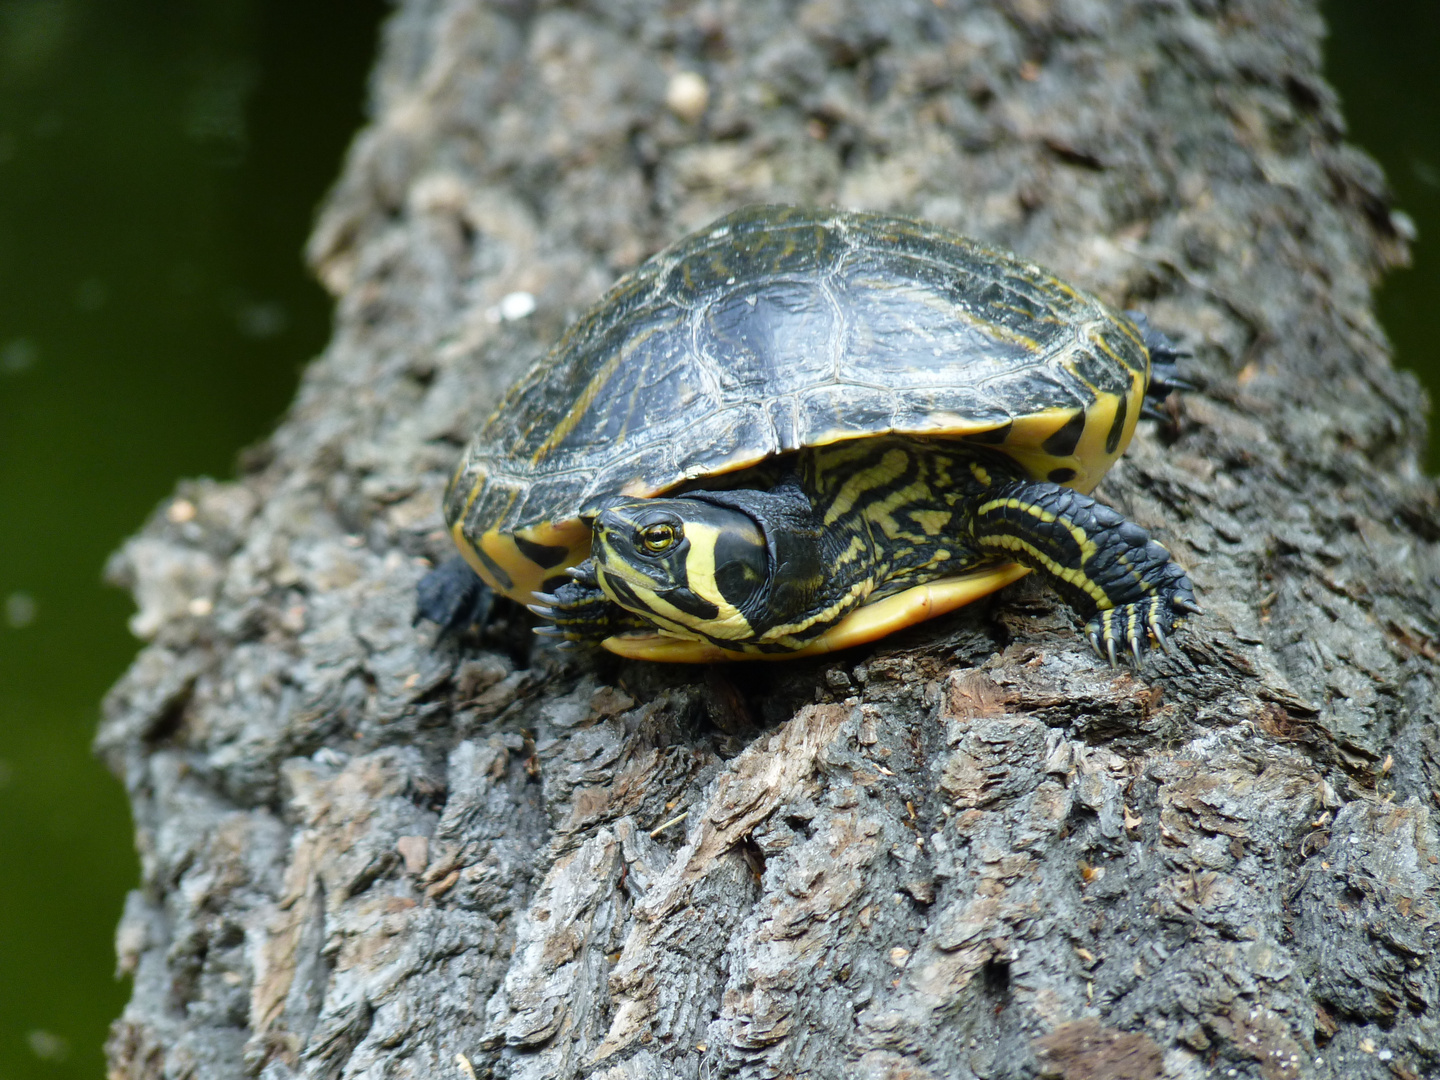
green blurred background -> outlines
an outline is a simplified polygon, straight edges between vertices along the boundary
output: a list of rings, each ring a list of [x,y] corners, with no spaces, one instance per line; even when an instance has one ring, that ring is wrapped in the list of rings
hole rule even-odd
[[[101,1044],[129,989],[113,979],[113,927],[137,872],[123,792],[88,754],[99,700],[138,648],[125,629],[130,600],[100,583],[101,565],[183,475],[231,476],[237,451],[262,436],[286,407],[302,364],[322,348],[329,332],[329,301],[304,273],[300,256],[315,206],[339,168],[344,148],[362,118],[364,83],[385,5],[379,0],[0,0],[0,1001],[0,1080],[103,1076]],[[1421,235],[1413,268],[1393,276],[1380,296],[1380,312],[1403,362],[1440,387],[1440,101],[1440,5],[1434,0],[1331,0],[1329,74],[1345,100],[1353,137],[1379,158]],[[1440,463],[1440,440],[1432,440],[1431,468]]]
[[[137,527],[182,475],[232,476],[237,452],[271,428],[292,395],[301,365],[325,346],[330,304],[303,269],[300,254],[316,204],[336,175],[347,143],[363,118],[366,79],[385,7],[381,0],[0,0],[0,616],[0,1080],[103,1076],[101,1045],[130,988],[114,978],[113,935],[124,894],[138,876],[124,791],[88,753],[101,698],[138,649],[126,630],[130,599],[99,581],[106,555]]]

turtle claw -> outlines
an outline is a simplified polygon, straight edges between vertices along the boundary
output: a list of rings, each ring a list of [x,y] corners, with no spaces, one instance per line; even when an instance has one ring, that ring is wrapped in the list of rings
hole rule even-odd
[[[1168,637],[1161,627],[1156,623],[1152,622],[1149,628],[1151,635],[1154,639],[1157,645],[1167,656],[1174,657],[1175,651]]]
[[[1188,576],[1176,567],[1161,587],[1134,601],[1095,613],[1086,626],[1086,637],[1096,653],[1115,669],[1122,650],[1138,671],[1142,667],[1152,641],[1165,654],[1173,658],[1178,655],[1169,636],[1182,624],[1184,614],[1198,614],[1200,609],[1194,600]]]
[[[587,563],[571,569],[570,576],[575,579],[558,586],[553,593],[536,591],[531,595],[536,602],[527,605],[530,611],[550,624],[536,627],[535,634],[548,639],[559,639],[555,646],[563,649],[586,648],[600,644],[605,638],[633,629],[642,629],[648,626],[611,601],[598,586],[584,584],[581,576],[573,571],[589,572],[593,577],[593,564]]]
[[[578,583],[588,588],[595,589],[599,587],[598,578],[595,572],[593,560],[586,560],[581,563],[566,569],[565,574]]]
[[[1145,650],[1145,644],[1140,637],[1130,637],[1128,641],[1130,652],[1134,660],[1134,665],[1137,670],[1143,665]]]

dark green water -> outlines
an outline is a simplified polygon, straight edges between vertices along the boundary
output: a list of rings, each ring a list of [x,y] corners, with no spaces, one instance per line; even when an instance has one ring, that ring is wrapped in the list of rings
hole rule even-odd
[[[137,649],[125,630],[130,601],[98,582],[103,561],[183,475],[231,475],[236,452],[271,426],[292,394],[299,366],[324,345],[329,304],[301,269],[299,254],[314,210],[357,123],[382,0],[0,0],[0,553],[0,989],[0,1080],[102,1076],[101,1041],[129,991],[113,979],[113,931],[125,891],[137,877],[123,792],[88,755],[99,699]],[[1325,6],[1335,28],[1329,73],[1347,101],[1353,137],[1381,159],[1422,236],[1414,268],[1393,277],[1381,297],[1381,311],[1403,361],[1440,383],[1440,166],[1440,76],[1428,61],[1440,38],[1440,5],[1423,0],[1381,6],[1338,0]]]
[[[363,87],[383,9],[377,0],[0,0],[0,553],[0,1009],[0,1079],[103,1076],[101,1042],[129,992],[113,975],[113,934],[125,890],[138,876],[123,790],[88,754],[101,697],[137,649],[125,628],[131,602],[99,581],[106,554],[137,527],[180,475],[232,475],[236,452],[271,427],[293,392],[299,367],[328,337],[329,304],[303,271],[299,254],[314,211],[362,117]]]
[[[1327,75],[1342,97],[1351,137],[1383,164],[1400,209],[1409,214],[1420,231],[1411,267],[1391,275],[1378,295],[1378,314],[1394,345],[1398,362],[1419,374],[1429,389],[1432,405],[1440,401],[1440,62],[1440,3],[1435,0],[1396,0],[1386,4],[1355,0],[1326,0],[1322,6],[1331,31],[1327,51]],[[1440,473],[1440,427],[1431,418],[1429,472]]]

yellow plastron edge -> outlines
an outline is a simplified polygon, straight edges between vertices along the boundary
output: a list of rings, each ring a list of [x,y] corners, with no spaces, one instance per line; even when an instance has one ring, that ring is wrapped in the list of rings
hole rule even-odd
[[[946,613],[973,602],[1024,576],[1029,570],[1012,562],[917,586],[856,609],[805,648],[792,652],[756,654],[724,650],[712,644],[658,634],[632,634],[613,636],[602,641],[603,648],[622,657],[662,662],[701,663],[740,660],[787,660],[823,654],[870,642],[903,628]]]

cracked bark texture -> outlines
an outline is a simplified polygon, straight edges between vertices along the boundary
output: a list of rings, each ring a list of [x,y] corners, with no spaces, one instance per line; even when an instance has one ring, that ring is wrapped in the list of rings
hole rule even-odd
[[[1426,420],[1416,380],[1391,368],[1369,290],[1405,253],[1377,167],[1345,143],[1337,101],[1320,76],[1322,26],[1313,4],[1275,0],[612,0],[404,0],[389,19],[373,83],[373,113],[319,219],[309,255],[338,304],[332,345],[310,366],[291,412],[233,482],[186,481],[112,565],[140,604],[133,626],[149,642],[108,699],[98,747],[132,794],[143,873],[116,935],[134,993],[109,1042],[111,1077],[877,1078],[1432,1077],[1440,1074],[1440,732],[1440,500],[1417,466]],[[987,603],[824,662],[665,668],[530,649],[527,616],[506,612],[482,639],[439,644],[411,623],[414,583],[447,550],[438,498],[463,444],[501,392],[609,282],[665,243],[740,204],[767,199],[915,213],[1009,247],[1150,318],[1194,351],[1171,431],[1146,424],[1098,494],[1154,532],[1190,570],[1206,612],[1139,675],[1097,663],[1052,595],[1024,581]],[[711,97],[695,120],[666,107],[678,71],[703,73]],[[499,302],[523,290],[538,302],[526,319]]]

